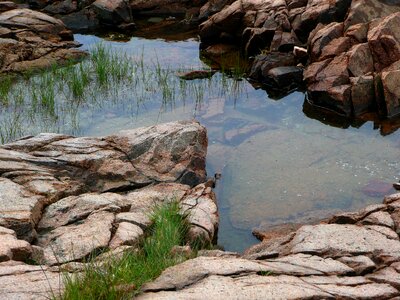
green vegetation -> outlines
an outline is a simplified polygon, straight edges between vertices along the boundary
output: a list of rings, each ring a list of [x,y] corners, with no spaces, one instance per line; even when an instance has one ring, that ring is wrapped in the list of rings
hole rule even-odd
[[[160,63],[156,55],[152,63],[147,61],[143,49],[138,53],[130,55],[116,52],[101,43],[90,49],[90,58],[78,63],[72,62],[61,68],[54,67],[49,70],[37,73],[27,73],[20,77],[0,76],[0,143],[4,143],[24,135],[35,134],[42,132],[60,132],[76,135],[81,134],[83,119],[86,126],[90,126],[90,122],[98,118],[103,118],[107,111],[119,110],[116,114],[135,118],[143,111],[159,111],[158,116],[167,111],[180,106],[192,105],[191,113],[195,116],[202,108],[202,104],[209,99],[215,97],[233,98],[236,100],[243,91],[237,76],[242,73],[232,70],[218,74],[208,79],[198,79],[187,81],[179,78],[176,74],[193,71],[193,69],[167,66]]]
[[[87,264],[83,274],[79,276],[65,276],[65,281],[66,287],[61,299],[66,300],[91,299],[95,300],[102,299],[130,299],[140,291],[140,287],[145,283],[159,276],[163,270],[186,259],[187,258],[171,253],[171,249],[176,245],[183,245],[185,242],[185,238],[188,226],[184,216],[179,215],[179,206],[177,202],[172,202],[156,208],[152,215],[152,224],[148,230],[147,236],[143,241],[139,251],[125,252],[121,258],[113,258],[101,264],[93,260]]]

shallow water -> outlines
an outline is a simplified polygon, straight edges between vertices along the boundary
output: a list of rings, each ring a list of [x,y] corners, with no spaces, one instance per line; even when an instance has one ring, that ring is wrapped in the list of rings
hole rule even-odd
[[[103,136],[124,129],[146,126],[169,121],[195,118],[208,128],[209,148],[207,162],[208,174],[221,173],[216,189],[221,218],[218,243],[228,250],[241,251],[258,241],[250,234],[253,228],[288,222],[304,222],[324,217],[337,211],[358,209],[368,204],[381,202],[383,194],[392,192],[391,183],[398,180],[399,174],[398,152],[400,145],[399,132],[383,137],[372,122],[351,125],[334,118],[337,127],[326,125],[329,121],[317,113],[317,120],[312,109],[305,104],[303,93],[296,92],[279,100],[271,100],[263,90],[256,90],[245,80],[238,81],[218,73],[210,79],[183,82],[174,75],[177,69],[200,69],[206,67],[199,57],[199,44],[195,39],[173,42],[133,38],[128,42],[110,42],[93,36],[75,35],[86,50],[101,41],[119,53],[125,53],[133,59],[143,56],[143,64],[149,69],[159,66],[168,71],[168,83],[171,87],[172,96],[166,100],[162,95],[163,87],[154,82],[144,86],[132,86],[128,83],[120,84],[111,94],[93,90],[96,101],[80,103],[71,111],[59,107],[56,117],[48,119],[42,117],[30,119],[24,115],[24,109],[18,109],[19,121],[25,124],[14,137],[46,131],[54,131],[79,135]],[[0,124],[5,127],[12,112],[3,107],[0,112]],[[146,95],[138,100],[141,91],[137,89],[143,89]]]

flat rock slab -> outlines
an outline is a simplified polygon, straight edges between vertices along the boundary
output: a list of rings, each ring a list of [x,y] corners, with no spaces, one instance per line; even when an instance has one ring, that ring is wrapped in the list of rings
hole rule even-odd
[[[132,190],[165,182],[167,183],[158,187],[152,187],[154,195],[161,199],[165,197],[176,197],[179,201],[189,188],[205,181],[205,162],[207,147],[206,129],[196,122],[182,121],[168,123],[149,127],[123,131],[115,135],[101,138],[83,137],[76,138],[59,134],[43,134],[33,137],[27,137],[0,147],[0,225],[15,230],[18,237],[31,241],[36,238],[36,228],[39,222],[38,230],[47,230],[73,223],[85,218],[93,211],[101,209],[116,212],[127,212],[131,207],[137,207],[141,201],[134,200],[145,194],[149,200],[151,191],[133,192],[125,198],[116,193],[107,195],[107,191]],[[44,206],[51,204],[44,213],[42,220],[41,216]],[[179,186],[167,186],[175,182],[183,184]],[[148,200],[147,207],[152,208],[154,203]]]
[[[48,299],[57,296],[63,288],[63,282],[62,278],[63,274],[56,272],[50,271],[48,267],[44,266],[36,266],[28,265],[20,262],[10,261],[8,262],[0,263],[0,299],[17,300],[23,299],[30,300]]]
[[[392,214],[388,213],[398,208],[399,194],[385,198],[385,205],[372,205],[358,212],[337,215],[330,220],[341,223],[306,225],[286,235],[270,236],[261,243],[251,248],[241,257],[233,256],[229,253],[220,252],[214,256],[198,257],[167,269],[154,281],[143,286],[143,293],[138,299],[203,299],[205,295],[213,299],[397,299],[400,295],[400,242],[392,228]]]

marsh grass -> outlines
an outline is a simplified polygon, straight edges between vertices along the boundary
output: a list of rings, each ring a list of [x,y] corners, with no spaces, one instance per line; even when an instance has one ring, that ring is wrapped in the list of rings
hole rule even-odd
[[[179,78],[176,73],[198,70],[197,68],[169,66],[161,63],[156,54],[150,64],[145,54],[144,48],[130,55],[119,53],[101,42],[90,49],[90,57],[78,63],[72,62],[61,68],[55,66],[44,72],[28,73],[19,78],[13,77],[0,77],[0,119],[4,125],[0,127],[1,142],[4,143],[26,134],[35,134],[42,131],[53,132],[62,132],[72,134],[81,134],[83,121],[87,127],[95,116],[108,110],[112,110],[116,107],[123,111],[122,115],[136,118],[141,113],[150,109],[159,112],[159,117],[168,110],[172,110],[179,106],[185,107],[188,103],[192,106],[193,118],[200,110],[204,102],[208,99],[216,96],[229,98],[236,93],[241,93],[240,86],[235,74],[239,75],[241,71],[234,72],[230,71],[215,74],[212,78],[187,81]],[[20,120],[18,130],[8,127],[15,123],[13,120]],[[7,114],[7,121],[3,120]]]
[[[97,299],[131,299],[131,297],[139,293],[141,285],[159,276],[163,270],[184,260],[184,257],[175,255],[171,253],[171,249],[176,245],[183,245],[185,241],[185,237],[188,227],[185,217],[179,214],[179,206],[177,202],[172,202],[165,205],[157,207],[154,211],[151,218],[152,224],[147,231],[147,237],[143,239],[140,250],[136,252],[132,251],[123,253],[122,258],[111,258],[104,263],[100,264],[97,262],[89,262],[81,275],[77,276],[65,275],[65,292],[60,298],[64,300]]]

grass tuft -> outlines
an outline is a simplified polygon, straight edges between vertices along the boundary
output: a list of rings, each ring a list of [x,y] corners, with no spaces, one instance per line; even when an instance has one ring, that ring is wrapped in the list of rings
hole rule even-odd
[[[109,300],[120,299],[127,299],[139,293],[140,287],[145,283],[158,277],[163,270],[184,260],[184,257],[175,255],[171,253],[171,249],[176,245],[183,245],[188,226],[184,217],[179,214],[179,206],[175,201],[156,208],[151,216],[152,224],[148,230],[147,237],[143,240],[142,245],[139,251],[131,251],[125,252],[122,258],[112,258],[104,263],[100,264],[94,261],[88,263],[82,275],[75,276],[69,275],[65,276],[65,292],[60,298],[64,300],[93,299],[105,299]]]

